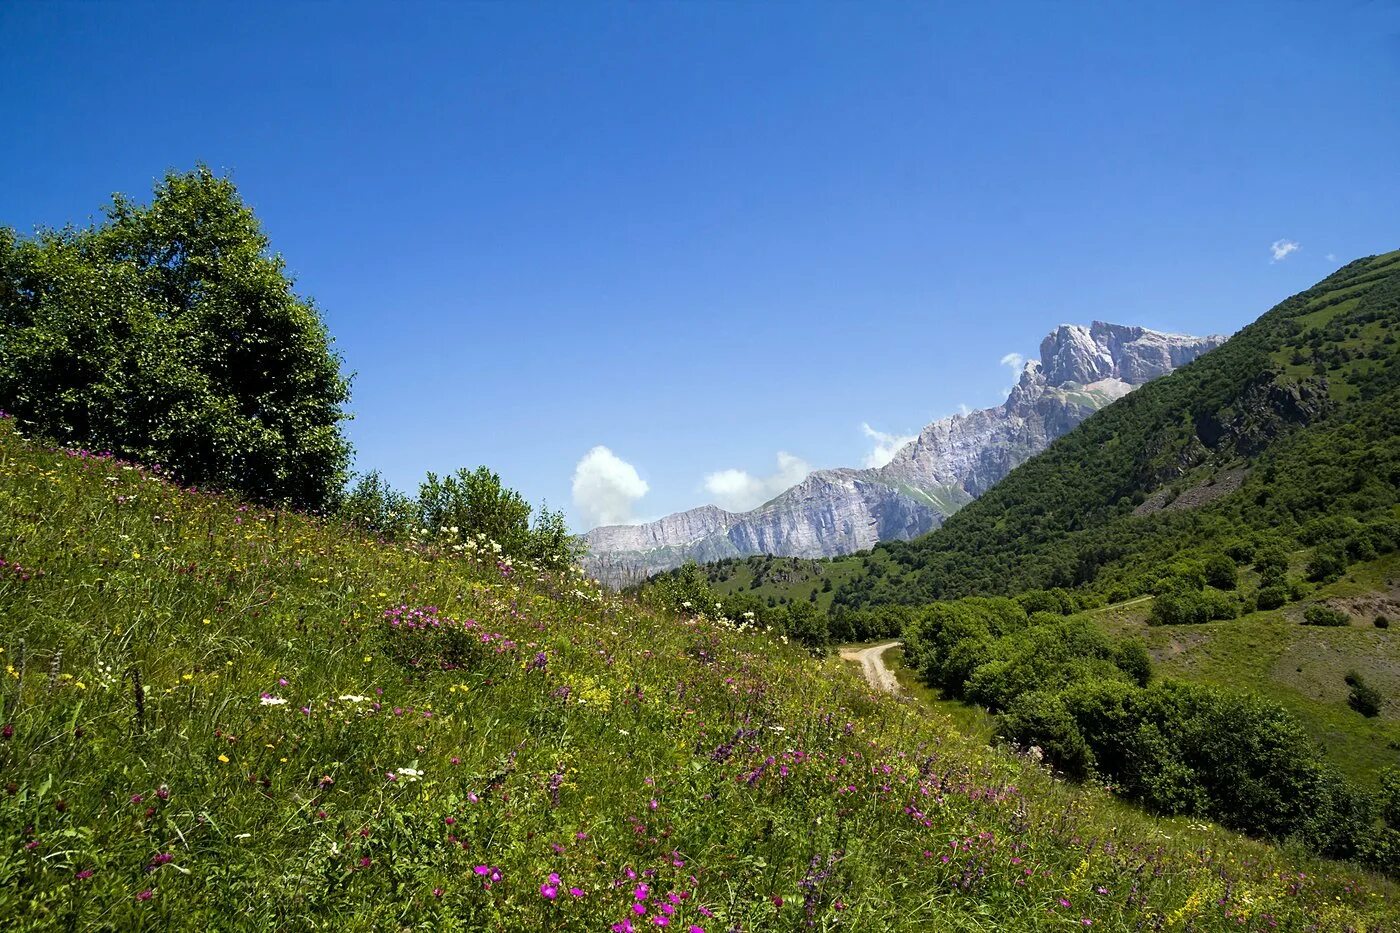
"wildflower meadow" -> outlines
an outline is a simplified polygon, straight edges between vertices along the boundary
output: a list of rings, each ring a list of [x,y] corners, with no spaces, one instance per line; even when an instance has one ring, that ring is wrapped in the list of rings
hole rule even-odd
[[[459,547],[439,537],[390,543],[337,523],[172,483],[164,470],[89,451],[53,449],[21,437],[10,418],[0,421],[0,909],[10,929],[445,929],[719,933],[734,930],[1383,930],[1395,917],[1394,885],[1348,865],[1246,839],[1209,824],[1149,818],[1095,787],[1062,783],[1034,761],[976,743],[918,700],[878,695],[836,658],[822,659],[719,612],[670,614],[603,591],[574,570],[542,570],[503,559],[489,541]]]

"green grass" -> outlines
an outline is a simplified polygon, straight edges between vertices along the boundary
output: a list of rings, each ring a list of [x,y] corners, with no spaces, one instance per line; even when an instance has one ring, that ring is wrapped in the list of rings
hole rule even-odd
[[[1376,629],[1372,613],[1356,616],[1347,628],[1323,628],[1301,624],[1302,608],[1313,601],[1353,598],[1395,592],[1390,582],[1400,577],[1400,555],[1390,555],[1380,560],[1354,566],[1345,579],[1321,588],[1303,602],[1230,620],[1190,626],[1148,626],[1150,600],[1109,607],[1090,613],[1112,634],[1142,637],[1153,657],[1155,674],[1256,692],[1286,706],[1325,749],[1329,758],[1348,776],[1374,789],[1380,770],[1400,764],[1400,629]],[[1357,670],[1380,689],[1387,700],[1379,717],[1367,718],[1349,708],[1344,677],[1349,670]]]
[[[0,666],[0,912],[9,928],[608,930],[643,903],[645,919],[672,909],[677,930],[1062,930],[1091,919],[1098,929],[1382,929],[1393,913],[1395,887],[1356,869],[1244,839],[1210,825],[1156,820],[971,740],[914,700],[875,696],[850,669],[712,619],[667,615],[591,588],[577,576],[478,563],[450,551],[381,544],[343,526],[178,488],[147,469],[37,448],[0,421]],[[399,605],[459,622],[409,635],[384,615]],[[552,872],[561,878],[557,900],[542,894]]]

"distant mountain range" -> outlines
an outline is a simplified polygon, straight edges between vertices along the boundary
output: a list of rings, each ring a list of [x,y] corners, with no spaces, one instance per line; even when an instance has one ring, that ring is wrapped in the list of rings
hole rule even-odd
[[[708,505],[637,525],[602,526],[587,533],[586,571],[613,587],[626,586],[691,560],[702,562],[761,554],[800,557],[831,557],[869,548],[879,541],[912,539],[927,532],[1096,411],[1140,385],[1165,374],[1221,344],[1225,338],[1167,334],[1139,327],[1094,322],[1091,326],[1061,325],[1041,342],[1039,361],[1027,361],[1018,383],[1002,405],[932,422],[883,467],[820,470],[761,506],[739,514]]]

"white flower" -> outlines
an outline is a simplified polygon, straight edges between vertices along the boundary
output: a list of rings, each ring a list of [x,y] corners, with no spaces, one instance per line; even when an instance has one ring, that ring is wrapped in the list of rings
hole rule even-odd
[[[405,767],[398,769],[397,773],[400,780],[407,781],[415,781],[421,779],[423,775],[423,771],[413,768]]]
[[[260,701],[262,706],[277,706],[284,705],[288,702],[286,699],[268,695],[262,696]]]
[[[338,698],[342,701],[356,704],[364,702],[370,698],[360,695],[343,695]]]

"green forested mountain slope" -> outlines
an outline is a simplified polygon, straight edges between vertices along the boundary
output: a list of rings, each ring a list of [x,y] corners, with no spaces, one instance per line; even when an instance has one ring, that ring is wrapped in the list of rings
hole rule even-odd
[[[1151,592],[1172,560],[1219,551],[1238,543],[1318,546],[1345,562],[1394,545],[1400,469],[1400,368],[1396,365],[1400,299],[1399,251],[1354,261],[1312,288],[1281,303],[1213,352],[1103,409],[923,539],[883,544],[835,594],[836,607],[915,603],[974,594],[1014,593],[1036,588],[1089,585],[1115,598]]]

